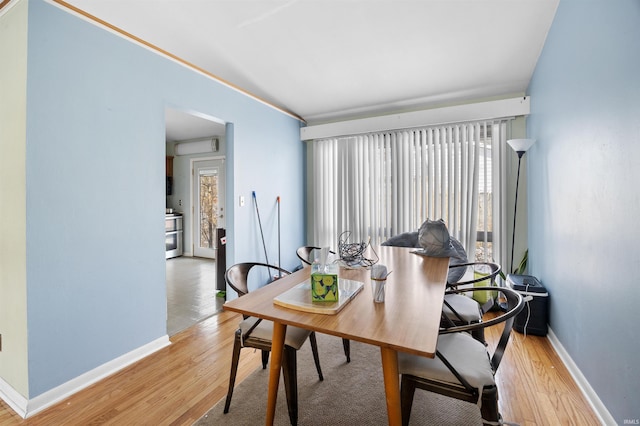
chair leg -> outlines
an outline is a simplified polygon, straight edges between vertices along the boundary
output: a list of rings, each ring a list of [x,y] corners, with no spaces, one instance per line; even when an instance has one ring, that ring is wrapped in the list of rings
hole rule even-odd
[[[348,363],[350,362],[350,340],[346,339],[342,338],[344,352]]]
[[[321,368],[320,363],[318,352],[316,336],[315,332],[312,332],[309,337],[310,343],[312,348],[312,352],[316,368],[318,373],[319,379],[321,381],[323,381],[323,376]]]
[[[297,380],[297,351],[293,348],[286,346],[285,345],[282,364],[282,369],[289,416],[291,425],[297,425],[298,415],[298,403]]]
[[[414,382],[406,376],[402,374],[401,379],[401,400],[402,426],[408,426],[412,407],[412,405],[416,387]]]
[[[225,415],[229,411],[231,400],[233,393],[236,376],[239,360],[241,348],[241,330],[237,330],[235,334],[234,344],[232,356],[232,362],[231,366],[228,391],[225,403],[224,411]]]
[[[262,359],[262,365],[263,369],[266,369],[268,364],[269,356],[269,351],[265,350],[262,350],[262,355],[261,353]]]
[[[485,425],[494,424],[500,420],[499,410],[498,403],[498,395],[496,387],[490,387],[483,390],[482,398],[481,415]]]

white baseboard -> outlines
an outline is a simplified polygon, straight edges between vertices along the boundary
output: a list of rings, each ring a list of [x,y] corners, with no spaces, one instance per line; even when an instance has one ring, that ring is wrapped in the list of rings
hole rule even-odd
[[[27,418],[47,408],[81,390],[157,351],[171,344],[168,335],[162,337],[102,365],[75,378],[32,399],[28,400],[12,388],[10,385],[0,378],[0,397],[19,415],[23,418]]]
[[[21,418],[26,418],[49,407],[75,393],[124,368],[153,353],[169,345],[170,345],[169,337],[166,335],[154,341],[102,365],[34,398],[29,401],[13,389],[10,385],[0,378],[0,396]],[[618,425],[607,409],[573,360],[558,339],[553,330],[549,328],[547,337],[551,344],[600,420],[603,425]]]
[[[551,344],[562,361],[587,400],[595,412],[602,424],[608,426],[614,426],[618,424],[609,412],[580,370],[551,329],[549,328],[547,337]]]
[[[10,408],[17,413],[20,417],[25,418],[26,416],[26,409],[28,401],[25,397],[18,392],[10,385],[4,380],[0,377],[0,398],[9,405]]]

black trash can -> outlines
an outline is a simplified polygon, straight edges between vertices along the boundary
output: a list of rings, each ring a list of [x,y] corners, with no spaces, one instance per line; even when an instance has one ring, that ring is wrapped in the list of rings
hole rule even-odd
[[[507,277],[508,286],[522,295],[525,300],[525,305],[523,309],[515,318],[513,328],[517,331],[524,334],[543,336],[547,336],[548,326],[548,302],[549,296],[545,287],[540,283],[536,277],[528,275],[521,275],[509,274]]]
[[[217,240],[216,265],[216,291],[226,291],[226,284],[224,276],[226,271],[226,228],[217,228],[217,232],[216,236]]]

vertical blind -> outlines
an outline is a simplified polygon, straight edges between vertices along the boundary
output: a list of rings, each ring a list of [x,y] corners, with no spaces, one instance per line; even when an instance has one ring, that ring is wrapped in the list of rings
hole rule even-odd
[[[370,241],[376,245],[390,237],[405,232],[416,231],[426,219],[444,219],[451,234],[461,241],[471,258],[478,238],[485,241],[496,240],[497,227],[488,212],[499,213],[501,198],[492,196],[501,181],[501,167],[490,167],[496,161],[500,164],[499,149],[492,149],[505,144],[506,121],[484,121],[377,133],[316,140],[312,143],[313,157],[313,183],[312,218],[314,225],[314,243],[323,246],[337,247],[338,238],[345,230],[350,232],[350,242]],[[478,236],[479,200],[483,206],[484,237]],[[493,230],[492,237],[486,229]]]

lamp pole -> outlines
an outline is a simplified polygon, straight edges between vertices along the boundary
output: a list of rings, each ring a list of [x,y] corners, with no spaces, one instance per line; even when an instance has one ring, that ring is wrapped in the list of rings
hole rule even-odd
[[[515,244],[516,220],[518,200],[519,177],[520,173],[521,161],[522,156],[524,155],[526,151],[517,151],[518,159],[517,177],[516,184],[515,196],[514,211],[513,226],[512,235],[511,256],[510,273],[513,273],[514,250]]]
[[[519,180],[521,164],[521,160],[528,149],[532,146],[535,141],[534,139],[513,139],[506,141],[516,153],[518,156],[518,164],[516,185],[514,209],[511,252],[510,267],[508,273],[513,273],[514,254],[516,225],[517,210],[518,198]]]

